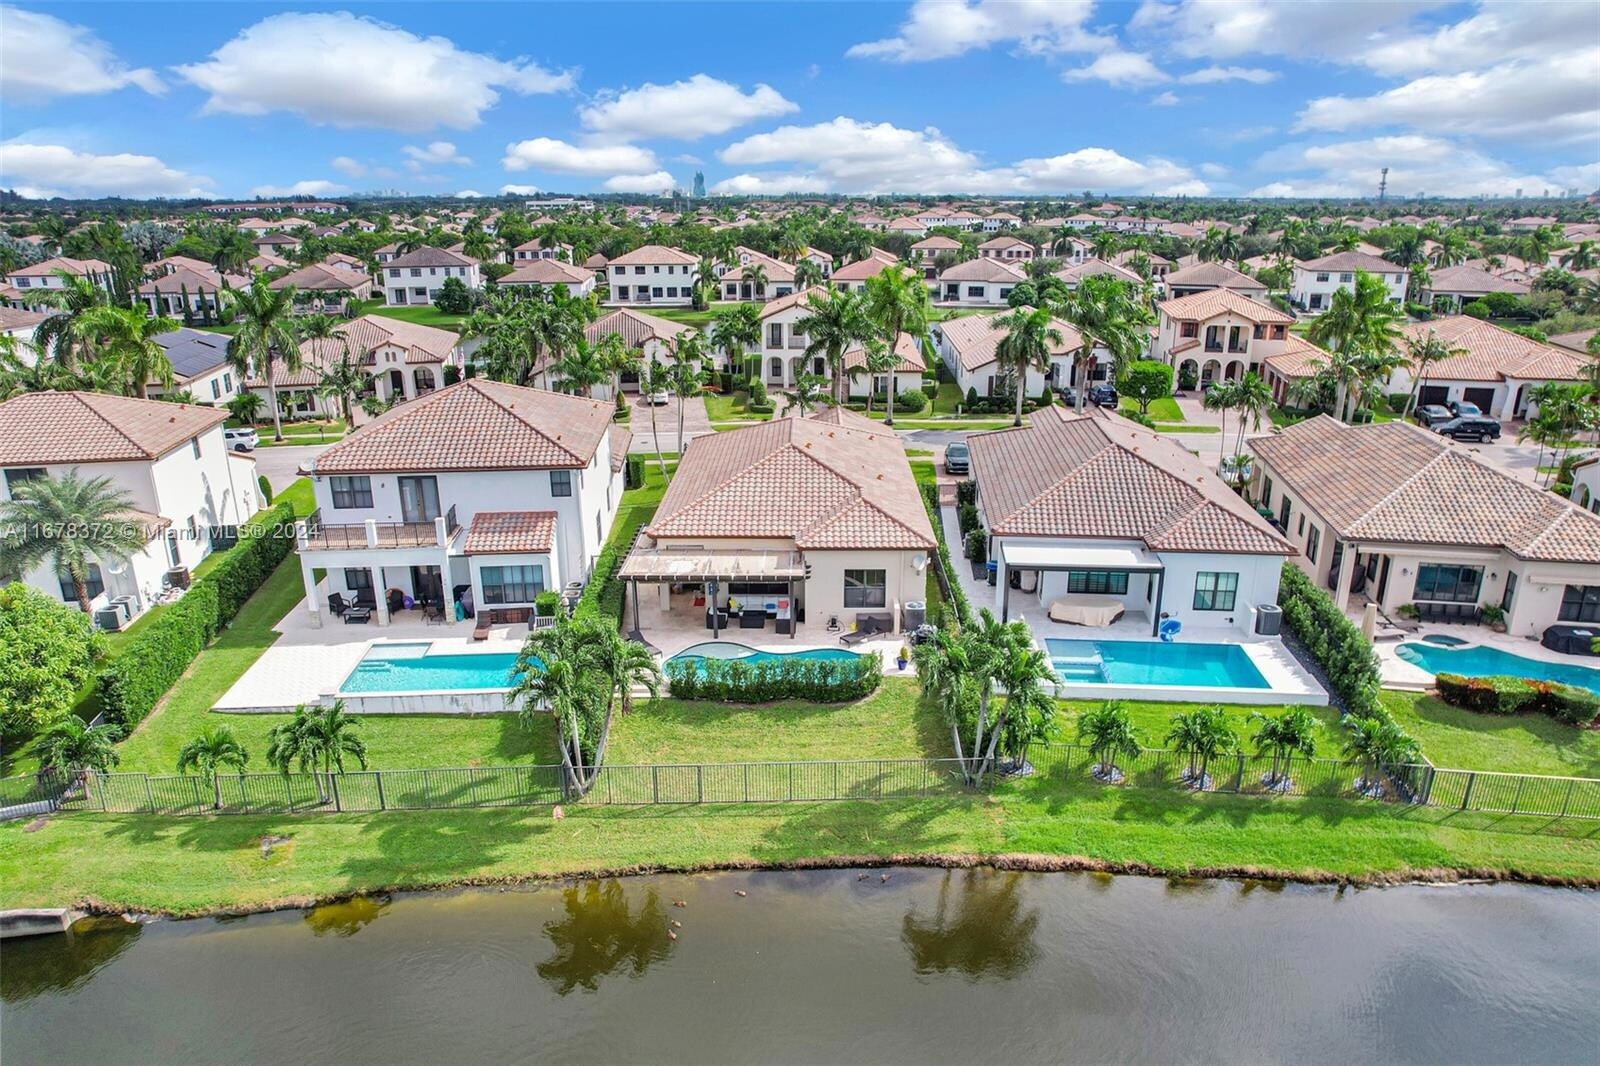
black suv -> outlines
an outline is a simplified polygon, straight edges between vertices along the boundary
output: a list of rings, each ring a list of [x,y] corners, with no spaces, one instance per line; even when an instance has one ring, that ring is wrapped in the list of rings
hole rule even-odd
[[[1428,404],[1418,407],[1414,413],[1415,420],[1420,425],[1430,428],[1457,417],[1446,407],[1438,404]]]
[[[1101,407],[1116,408],[1119,402],[1119,396],[1115,387],[1108,384],[1099,384],[1091,387],[1087,395],[1088,402]]]
[[[1501,435],[1501,427],[1498,421],[1489,418],[1475,417],[1458,417],[1434,426],[1434,431],[1458,441],[1471,441],[1484,442],[1497,440]]]

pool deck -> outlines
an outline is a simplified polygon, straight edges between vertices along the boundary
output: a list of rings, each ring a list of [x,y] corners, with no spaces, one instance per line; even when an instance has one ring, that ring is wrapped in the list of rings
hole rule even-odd
[[[1384,688],[1406,691],[1419,692],[1432,688],[1435,675],[1400,657],[1397,650],[1402,643],[1423,642],[1423,638],[1430,635],[1445,635],[1465,641],[1468,646],[1484,646],[1540,662],[1600,669],[1600,659],[1562,654],[1543,647],[1537,640],[1493,631],[1485,626],[1472,624],[1424,624],[1416,632],[1405,634],[1404,640],[1386,639],[1375,642],[1380,664],[1381,683]],[[1360,617],[1354,619],[1359,626]]]

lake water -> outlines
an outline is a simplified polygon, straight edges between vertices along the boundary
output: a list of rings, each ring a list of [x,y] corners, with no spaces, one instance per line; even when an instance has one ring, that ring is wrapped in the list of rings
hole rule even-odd
[[[1507,885],[1351,890],[1271,884],[974,871],[894,870],[886,884],[877,870],[660,877],[359,901],[307,911],[134,926],[95,921],[73,936],[6,942],[0,974],[0,1054],[7,1063],[384,1062],[1058,1062],[1570,1063],[1595,1061],[1600,1018],[1600,894]]]

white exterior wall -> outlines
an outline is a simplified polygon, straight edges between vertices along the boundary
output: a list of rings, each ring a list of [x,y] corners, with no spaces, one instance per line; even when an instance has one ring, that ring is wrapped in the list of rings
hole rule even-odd
[[[1316,271],[1297,265],[1293,269],[1290,293],[1291,302],[1316,314],[1330,305],[1333,293],[1341,289],[1352,289],[1354,284],[1354,271],[1344,272],[1335,271],[1327,272]],[[1407,282],[1407,271],[1397,267],[1392,273],[1386,272],[1377,275],[1384,282],[1391,302],[1398,304],[1404,301]],[[1318,304],[1312,307],[1314,298]]]
[[[1578,465],[1574,471],[1572,498],[1573,502],[1593,513],[1600,514],[1600,462],[1591,461],[1586,464]]]
[[[1006,306],[1009,293],[1025,279],[1009,279],[1003,282],[955,281],[946,281],[940,278],[935,296],[938,302],[949,305],[982,307],[991,306]],[[952,285],[958,287],[954,299],[949,295]]]
[[[1203,370],[1208,362],[1217,364],[1220,373],[1231,362],[1243,362],[1246,370],[1259,372],[1261,362],[1272,355],[1281,354],[1287,345],[1287,326],[1276,327],[1284,330],[1283,338],[1272,340],[1273,325],[1266,325],[1266,337],[1254,337],[1255,324],[1244,317],[1228,312],[1197,322],[1195,338],[1181,336],[1181,323],[1188,320],[1173,318],[1163,311],[1159,317],[1158,328],[1152,345],[1151,358],[1161,360],[1175,367],[1191,359]],[[1229,351],[1228,340],[1232,328],[1239,328],[1243,351]],[[1208,330],[1216,328],[1221,350],[1207,350],[1206,341]],[[1196,340],[1200,342],[1175,354],[1174,349]]]
[[[698,273],[698,264],[664,263],[660,264],[612,265],[606,268],[609,285],[607,305],[626,306],[687,306],[692,303],[694,286]]]
[[[381,272],[385,296],[389,305],[406,306],[427,306],[432,304],[437,293],[447,278],[456,277],[470,290],[482,287],[481,268],[475,263],[470,265],[429,267],[401,267],[383,266]]]

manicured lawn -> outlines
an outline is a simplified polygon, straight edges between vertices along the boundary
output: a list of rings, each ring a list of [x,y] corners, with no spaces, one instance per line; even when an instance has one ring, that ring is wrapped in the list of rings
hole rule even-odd
[[[936,484],[936,462],[931,458],[909,458],[908,463],[915,479],[918,484]]]
[[[1183,422],[1179,423],[1168,423],[1160,422],[1156,427],[1159,432],[1170,433],[1195,434],[1213,434],[1221,432],[1220,427]]]
[[[364,308],[362,312],[409,322],[458,332],[466,316],[458,314],[450,314],[442,312],[431,306],[390,306],[381,304]]]
[[[1193,709],[1198,705],[1157,702],[1124,701],[1124,705],[1145,747],[1166,748],[1165,737],[1172,726],[1173,713]],[[1242,747],[1249,752],[1255,750],[1251,739],[1257,727],[1250,720],[1250,714],[1256,710],[1275,717],[1287,709],[1282,706],[1256,706],[1222,705]],[[1317,739],[1319,757],[1338,758],[1345,734],[1338,723],[1338,713],[1330,708],[1310,708],[1324,726]],[[1084,704],[1071,701],[1060,701],[1058,713],[1058,732],[1054,740],[1059,743],[1076,743],[1076,723],[1078,711]]]
[[[1429,760],[1439,767],[1600,778],[1600,731],[1580,729],[1539,714],[1508,716],[1481,714],[1453,707],[1429,695],[1385,691],[1381,698],[1396,722],[1417,740]]]
[[[270,423],[258,427],[261,447],[288,446],[301,446],[320,443],[331,443],[342,439],[345,434],[345,425],[342,419],[334,420],[313,420],[284,423],[282,427],[284,439],[281,445],[273,439],[273,429]]]
[[[274,496],[274,503],[290,500],[298,517],[308,516],[316,508],[313,485],[309,478],[299,478]]]
[[[671,321],[703,329],[709,326],[716,316],[717,312],[727,307],[736,306],[736,302],[716,302],[707,310],[700,311],[682,307],[655,307],[641,308],[645,313]]]
[[[1176,400],[1170,397],[1161,397],[1150,401],[1148,413],[1149,417],[1159,422],[1184,422],[1185,418]],[[1120,406],[1123,413],[1138,412],[1138,401],[1125,396],[1120,400]]]
[[[957,406],[965,402],[965,396],[954,382],[944,382],[939,384],[938,393],[932,400],[928,410],[928,414],[955,414]]]
[[[731,395],[709,392],[703,394],[706,410],[711,421],[715,424],[724,424],[733,422],[768,421],[774,417],[774,413],[754,414],[747,409],[748,393],[740,390]]]

